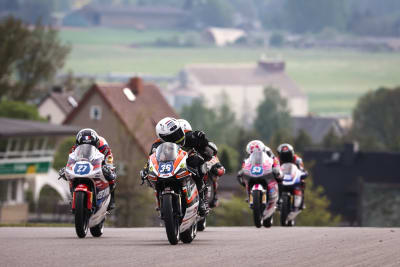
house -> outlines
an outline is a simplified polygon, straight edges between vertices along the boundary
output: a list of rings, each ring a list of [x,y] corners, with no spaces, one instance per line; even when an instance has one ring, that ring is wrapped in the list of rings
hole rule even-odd
[[[73,109],[77,107],[78,103],[76,98],[73,92],[63,92],[61,89],[57,88],[51,92],[39,103],[38,108],[39,113],[41,117],[46,118],[50,123],[57,124],[62,124],[66,117]]]
[[[239,39],[246,36],[246,32],[240,29],[230,28],[229,28],[210,27],[205,30],[205,34],[206,38],[217,46],[221,47],[234,43]]]
[[[179,98],[179,92],[183,90],[194,93],[198,96],[203,96],[209,106],[216,106],[220,103],[223,92],[228,96],[236,113],[237,117],[244,121],[252,121],[256,115],[256,109],[259,104],[264,99],[263,92],[264,88],[269,86],[278,89],[282,97],[287,100],[290,111],[293,116],[305,116],[308,112],[308,101],[307,97],[300,88],[285,72],[285,62],[278,60],[273,60],[261,59],[255,64],[194,64],[186,66],[179,75],[179,82],[169,85],[170,93]],[[173,106],[180,106],[179,101],[175,101]]]
[[[315,185],[323,187],[326,195],[331,202],[330,209],[333,213],[341,215],[343,224],[350,225],[367,226],[400,226],[400,200],[398,197],[400,194],[400,176],[398,170],[398,164],[400,161],[400,153],[388,152],[369,152],[359,151],[357,144],[347,144],[344,149],[338,150],[320,150],[312,149],[306,150],[303,154],[303,158],[306,162],[313,162],[312,173],[312,177]],[[366,216],[366,214],[373,214],[373,216]]]
[[[68,200],[69,190],[68,185],[57,183],[58,173],[51,168],[51,166],[56,146],[66,137],[77,133],[77,128],[70,126],[55,125],[47,123],[34,121],[0,118],[0,223],[26,222],[28,218],[28,204],[26,201],[26,190],[30,190],[33,194],[33,200],[38,201],[41,190],[45,185],[48,185],[57,191],[64,200]]]
[[[64,124],[78,125],[82,128],[92,128],[107,140],[112,149],[113,153],[118,169],[118,175],[128,177],[131,179],[139,179],[138,172],[142,168],[150,150],[151,146],[156,139],[155,128],[157,122],[166,116],[179,117],[169,105],[161,94],[159,88],[155,85],[151,83],[145,83],[140,77],[131,78],[128,83],[114,83],[94,84],[78,103],[78,107],[71,112],[64,121]]]
[[[338,137],[342,137],[346,133],[347,129],[343,127],[343,125],[341,122],[341,118],[334,117],[316,116],[309,115],[307,116],[292,116],[293,126],[293,136],[297,137],[301,130],[310,136],[313,143],[316,144],[320,144],[323,140],[326,135],[331,131]]]
[[[71,12],[70,14],[66,15],[63,21],[63,26],[91,26],[114,27],[127,27],[139,29],[146,29],[173,28],[181,25],[188,15],[187,12],[181,9],[169,7],[146,7],[127,5],[123,6],[87,5],[82,8]]]

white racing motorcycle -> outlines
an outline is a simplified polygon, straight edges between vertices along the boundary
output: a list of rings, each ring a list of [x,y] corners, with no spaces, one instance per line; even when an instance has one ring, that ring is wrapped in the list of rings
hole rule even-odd
[[[292,163],[284,163],[281,168],[283,175],[282,185],[281,190],[282,191],[280,203],[280,217],[282,226],[294,226],[296,217],[301,211],[302,199],[301,192],[299,188],[301,185],[301,178],[306,174],[297,168],[299,167]]]
[[[74,152],[70,154],[67,165],[65,169],[65,177],[70,183],[72,194],[72,211],[75,215],[75,227],[77,236],[83,239],[86,235],[89,228],[93,237],[100,237],[103,233],[104,223],[106,216],[108,207],[111,197],[109,184],[103,175],[102,168],[102,163],[104,159],[104,155],[93,146],[88,144],[84,144],[77,147]]]

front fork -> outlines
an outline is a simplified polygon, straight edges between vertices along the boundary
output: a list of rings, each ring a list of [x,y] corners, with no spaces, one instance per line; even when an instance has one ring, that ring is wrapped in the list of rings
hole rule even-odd
[[[93,207],[93,194],[90,190],[88,186],[84,184],[79,184],[74,190],[73,194],[72,203],[72,210],[73,214],[75,212],[76,204],[76,192],[77,192],[81,191],[86,193],[87,196],[86,207],[89,211],[91,211]]]

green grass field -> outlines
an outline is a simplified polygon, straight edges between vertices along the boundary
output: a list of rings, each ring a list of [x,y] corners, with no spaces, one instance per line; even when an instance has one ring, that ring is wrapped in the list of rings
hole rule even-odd
[[[71,70],[75,73],[104,74],[111,72],[129,72],[172,75],[178,73],[186,64],[214,62],[223,63],[255,63],[262,53],[271,56],[280,56],[286,61],[288,74],[309,96],[310,111],[317,113],[335,113],[350,114],[359,96],[372,89],[382,86],[392,87],[400,84],[400,53],[389,53],[385,52],[373,53],[342,49],[328,50],[269,49],[263,48],[250,48],[230,47],[226,48],[206,47],[180,48],[160,48],[149,45],[159,38],[169,38],[175,35],[183,36],[185,34],[172,31],[165,31],[143,32],[132,30],[115,30],[100,28],[93,29],[65,29],[60,32],[62,40],[71,43],[73,48],[64,70]]]

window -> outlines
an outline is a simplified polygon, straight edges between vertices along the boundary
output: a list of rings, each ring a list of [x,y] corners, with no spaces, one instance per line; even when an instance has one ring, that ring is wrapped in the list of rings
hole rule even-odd
[[[102,111],[100,106],[92,106],[90,110],[90,118],[93,120],[101,120],[102,115]]]
[[[8,191],[8,181],[6,180],[0,180],[0,203],[2,202],[6,202],[8,199],[7,193]]]

